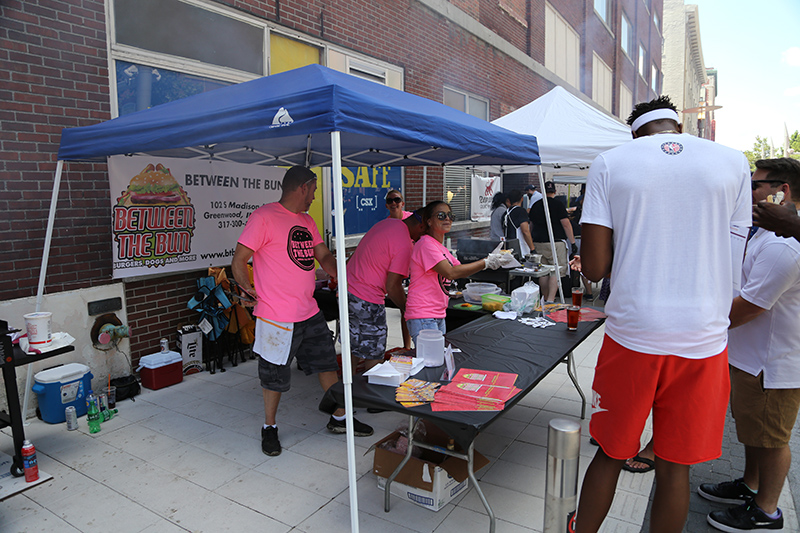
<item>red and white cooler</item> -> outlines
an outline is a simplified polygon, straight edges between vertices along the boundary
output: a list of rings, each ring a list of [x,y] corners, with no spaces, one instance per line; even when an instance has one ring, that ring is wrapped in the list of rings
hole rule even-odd
[[[141,382],[142,386],[154,390],[160,389],[181,382],[183,378],[182,357],[179,353],[172,351],[163,351],[158,353],[142,357],[139,361],[140,366],[136,370],[140,372]]]

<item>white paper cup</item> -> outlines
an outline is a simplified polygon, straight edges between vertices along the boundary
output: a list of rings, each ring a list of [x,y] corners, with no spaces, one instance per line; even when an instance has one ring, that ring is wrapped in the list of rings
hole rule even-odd
[[[33,348],[39,348],[48,346],[52,343],[51,321],[52,313],[48,312],[36,312],[23,315],[25,321],[28,343]]]

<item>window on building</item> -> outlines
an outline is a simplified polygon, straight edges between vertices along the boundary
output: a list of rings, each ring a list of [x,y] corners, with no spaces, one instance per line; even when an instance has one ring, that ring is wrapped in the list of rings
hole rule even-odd
[[[651,67],[651,87],[656,95],[660,94],[660,73],[658,69],[654,63]]]
[[[643,79],[646,79],[646,63],[647,65],[646,51],[643,45],[640,42],[639,46],[638,67],[638,71],[640,75]]]
[[[602,107],[611,113],[612,110],[612,77],[612,71],[600,57],[595,53],[593,53],[592,84],[592,99]]]
[[[611,16],[610,11],[612,2],[609,0],[594,0],[594,8],[597,13],[600,17],[606,24],[610,24]]]
[[[545,16],[545,67],[563,79],[572,86],[578,88],[580,83],[580,37],[558,13],[550,5],[546,3]]]
[[[645,8],[649,11],[651,3],[651,0],[643,0],[643,1]]]
[[[371,59],[359,56],[358,57],[351,53],[335,49],[328,49],[328,61],[327,65],[332,69],[340,71],[401,90],[404,90],[403,73],[402,69]]]
[[[265,75],[264,27],[177,0],[114,0],[114,27],[115,43],[153,52],[187,59],[249,73],[259,76]],[[206,31],[213,26],[214,32]]]
[[[117,96],[117,107],[119,116],[125,115],[169,102],[229,85],[230,83],[177,72],[171,70],[123,61],[115,61]]]
[[[458,221],[470,220],[471,180],[474,170],[463,167],[450,166],[444,168],[444,198],[451,206],[452,210]],[[485,120],[489,121],[489,102],[485,99],[454,88],[445,87],[443,97],[444,104]]]
[[[634,41],[632,25],[624,13],[621,15],[621,26],[620,45],[625,53],[631,60],[634,56]]]
[[[624,123],[632,111],[633,107],[633,99],[632,92],[624,83],[620,83],[619,102],[619,111],[618,116]]]
[[[653,21],[655,26],[657,30],[661,31],[661,22],[658,13],[654,11],[653,14]]]
[[[446,87],[444,88],[443,103],[446,105],[487,121],[489,120],[489,102],[485,99],[457,89]]]

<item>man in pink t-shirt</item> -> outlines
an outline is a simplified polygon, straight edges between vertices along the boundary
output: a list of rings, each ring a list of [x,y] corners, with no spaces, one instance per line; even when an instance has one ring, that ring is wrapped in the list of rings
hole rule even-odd
[[[337,372],[338,368],[332,335],[313,297],[316,260],[335,282],[337,275],[335,258],[323,242],[313,219],[306,213],[314,199],[317,177],[307,168],[295,165],[284,176],[280,201],[262,206],[252,213],[238,241],[232,262],[232,270],[235,280],[257,300],[254,312],[257,318],[253,351],[259,355],[259,371],[265,410],[265,422],[262,428],[262,452],[273,457],[282,453],[277,431],[276,414],[281,395],[290,389],[290,363],[295,356],[307,375],[316,373],[324,391],[338,381]],[[327,427],[332,433],[346,432],[344,408],[339,408],[330,418]],[[355,436],[372,436],[373,429],[353,418]],[[252,257],[255,289],[251,284],[247,263]]]
[[[418,214],[404,219],[387,218],[374,225],[364,236],[348,262],[348,301],[351,354],[354,358],[364,359],[367,370],[382,361],[386,348],[387,326],[386,321],[385,298],[387,294],[403,313],[405,309],[406,295],[401,281],[408,277],[412,242],[418,240],[424,229]]]

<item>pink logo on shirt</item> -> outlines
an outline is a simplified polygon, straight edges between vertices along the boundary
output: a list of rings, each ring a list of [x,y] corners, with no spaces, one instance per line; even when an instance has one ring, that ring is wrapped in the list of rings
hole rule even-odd
[[[302,226],[294,226],[289,232],[289,236],[287,248],[288,255],[297,266],[306,271],[312,270],[314,266],[314,251],[313,238],[311,232],[306,228]]]

